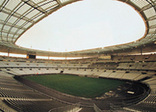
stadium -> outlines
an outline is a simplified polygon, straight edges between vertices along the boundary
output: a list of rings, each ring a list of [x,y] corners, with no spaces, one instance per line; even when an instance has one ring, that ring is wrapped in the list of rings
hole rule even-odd
[[[80,0],[0,0],[0,53],[7,55],[0,55],[0,112],[105,112],[109,112],[113,111],[118,112],[155,112],[156,108],[156,33],[156,0],[116,0],[132,7],[140,15],[144,22],[146,28],[144,36],[139,38],[138,40],[127,43],[91,49],[67,52],[60,52],[37,50],[23,47],[16,45],[16,41],[31,28],[42,21],[48,16],[56,12],[63,7],[76,2]],[[25,55],[25,57],[19,57],[11,56],[11,54]],[[50,57],[63,57],[65,58],[60,60],[56,59],[50,59]],[[37,56],[47,57],[47,59],[38,59]],[[66,59],[70,57],[74,59]]]

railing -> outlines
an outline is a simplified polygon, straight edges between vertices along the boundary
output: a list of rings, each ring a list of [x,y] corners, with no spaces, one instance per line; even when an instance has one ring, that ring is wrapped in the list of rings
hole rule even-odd
[[[94,104],[94,108],[95,112],[103,112],[103,111]]]
[[[74,112],[78,110],[79,108],[80,110],[80,104],[78,103],[76,104],[70,105],[62,107],[52,109],[47,112]]]

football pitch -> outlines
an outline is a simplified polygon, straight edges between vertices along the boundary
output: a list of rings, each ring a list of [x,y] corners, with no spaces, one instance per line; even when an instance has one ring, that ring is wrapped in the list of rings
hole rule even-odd
[[[118,86],[123,84],[125,83],[124,81],[108,79],[94,78],[87,77],[83,77],[71,75],[65,75],[60,74],[56,75],[48,75],[30,76],[25,76],[24,79],[30,80],[40,84],[47,87],[51,88],[64,93],[76,96],[84,97],[89,98],[93,98],[98,97],[104,94],[104,93],[109,91],[109,90],[117,88]]]

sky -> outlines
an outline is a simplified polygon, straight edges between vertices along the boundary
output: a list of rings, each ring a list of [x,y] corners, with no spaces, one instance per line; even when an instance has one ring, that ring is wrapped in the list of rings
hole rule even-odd
[[[42,20],[36,24],[21,36],[16,43],[17,45],[29,48],[42,50],[60,52],[65,52],[81,50],[96,48],[103,47],[131,42],[143,37],[145,30],[145,25],[142,19],[138,13],[130,6],[124,3],[118,1],[112,0],[85,0],[77,2],[68,5],[63,7]]]

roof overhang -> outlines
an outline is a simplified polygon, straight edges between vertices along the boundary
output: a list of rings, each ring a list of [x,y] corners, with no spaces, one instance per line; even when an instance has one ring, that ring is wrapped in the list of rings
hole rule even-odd
[[[140,48],[143,52],[156,52],[155,46],[156,36],[156,1],[154,0],[118,0],[119,1],[123,2],[133,7],[140,15],[142,17],[146,27],[146,30],[145,35],[138,40],[133,42],[112,46],[110,46],[102,48],[91,49],[78,51],[70,52],[54,52],[44,51],[32,49],[24,48],[16,45],[15,43],[20,36],[24,33],[30,28],[37,23],[49,15],[66,5],[79,1],[80,0],[1,0],[0,3],[0,52],[5,52],[23,54],[35,54],[39,56],[70,57],[91,56],[93,56],[103,54],[112,54],[119,53],[132,52],[132,53],[136,52],[140,52]]]

